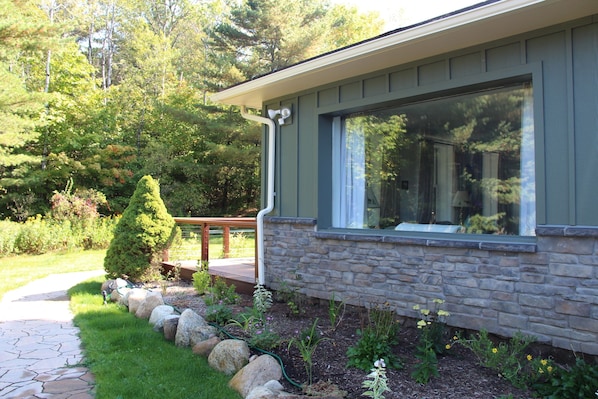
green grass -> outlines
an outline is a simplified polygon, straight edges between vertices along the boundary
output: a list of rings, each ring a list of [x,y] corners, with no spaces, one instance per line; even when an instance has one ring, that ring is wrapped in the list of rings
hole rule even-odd
[[[64,253],[51,253],[40,255],[23,255],[0,258],[0,299],[9,291],[24,285],[31,281],[45,277],[51,274],[84,271],[100,270],[103,269],[103,262],[105,254],[105,250],[89,250]]]
[[[75,323],[81,330],[80,334],[86,357],[86,364],[95,376],[96,382],[96,399],[110,398],[135,399],[139,398],[150,399],[176,398],[209,399],[233,399],[241,397],[227,385],[230,378],[210,368],[205,358],[193,355],[190,348],[180,348],[165,340],[161,334],[155,332],[146,320],[136,318],[125,309],[114,304],[103,305],[103,300],[99,294],[102,278],[97,278],[73,287],[69,292],[71,299],[71,307],[75,315]]]

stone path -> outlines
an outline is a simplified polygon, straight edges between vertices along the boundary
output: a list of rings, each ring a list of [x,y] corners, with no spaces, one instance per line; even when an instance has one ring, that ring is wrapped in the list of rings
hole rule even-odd
[[[94,276],[104,275],[105,271],[93,271],[52,275],[7,293],[0,303],[0,398],[19,398],[92,399],[94,378],[87,368],[78,366],[83,356],[78,335],[79,331],[72,323],[73,316],[69,309],[69,299],[66,292],[69,288]]]

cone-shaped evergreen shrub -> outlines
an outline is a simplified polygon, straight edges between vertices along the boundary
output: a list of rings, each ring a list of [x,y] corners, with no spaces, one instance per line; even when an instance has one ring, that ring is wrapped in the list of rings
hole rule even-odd
[[[144,274],[149,270],[152,265],[157,265],[162,259],[163,252],[176,237],[179,229],[177,228],[174,220],[167,210],[160,196],[158,183],[150,176],[145,176],[139,180],[135,191],[130,201],[114,231],[114,237],[109,246],[104,261],[104,266],[109,278],[116,278],[125,275],[130,279],[136,281],[144,278]]]

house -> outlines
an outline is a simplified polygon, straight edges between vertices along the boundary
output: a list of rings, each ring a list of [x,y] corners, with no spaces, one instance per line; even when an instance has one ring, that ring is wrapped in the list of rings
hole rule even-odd
[[[352,304],[367,306],[388,302],[401,315],[417,317],[413,305],[430,306],[434,299],[444,299],[450,325],[510,336],[520,330],[556,347],[597,355],[598,347],[598,0],[491,0],[411,27],[396,30],[235,86],[213,95],[217,102],[261,110],[262,117],[246,116],[265,124],[269,149],[263,225],[263,282],[276,289],[283,282],[312,297],[328,299],[333,295]]]

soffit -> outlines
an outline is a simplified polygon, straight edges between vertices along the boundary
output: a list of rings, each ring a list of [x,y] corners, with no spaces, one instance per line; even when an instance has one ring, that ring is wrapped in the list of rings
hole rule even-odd
[[[229,88],[210,96],[214,102],[260,109],[265,101],[361,75],[445,53],[473,46],[561,23],[591,15],[598,14],[598,0],[503,0],[466,11],[408,29],[382,36],[291,66],[287,68]]]

